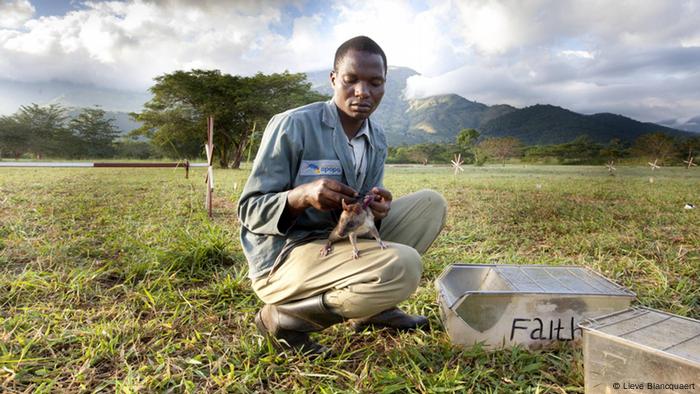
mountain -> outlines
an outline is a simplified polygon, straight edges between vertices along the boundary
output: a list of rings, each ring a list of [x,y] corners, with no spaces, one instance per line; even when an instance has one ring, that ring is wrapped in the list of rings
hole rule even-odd
[[[449,94],[447,95],[432,96],[426,98],[408,101],[410,104],[407,113],[410,125],[409,132],[420,135],[444,136],[451,137],[451,131],[460,126],[473,127],[479,127],[481,116],[489,107],[480,103],[467,100],[455,94]]]
[[[483,135],[496,137],[509,136],[518,137],[525,145],[540,144],[555,144],[568,142],[580,135],[586,135],[595,142],[606,143],[615,138],[630,143],[643,134],[654,132],[663,132],[673,136],[685,137],[692,135],[687,132],[651,123],[644,123],[619,115],[607,113],[602,113],[591,115],[584,115],[556,106],[539,104],[504,114],[489,121],[482,125],[479,130]]]
[[[399,139],[396,143],[443,142],[453,142],[460,131],[465,128],[474,128],[479,129],[486,122],[516,110],[515,108],[507,105],[491,106],[476,102],[470,101],[456,94],[433,96],[421,99],[409,100],[409,108],[403,116],[408,120],[409,126],[403,138]]]
[[[485,137],[515,136],[525,144],[554,144],[568,142],[581,135],[586,135],[595,142],[606,143],[615,138],[631,143],[642,134],[659,131],[675,136],[685,137],[695,135],[684,130],[694,130],[674,124],[662,125],[641,122],[619,115],[608,113],[585,115],[552,105],[536,105],[520,109],[504,104],[490,106],[470,100],[455,94],[446,94],[417,99],[407,99],[403,94],[408,78],[419,74],[413,69],[401,67],[389,67],[387,74],[387,88],[381,104],[372,117],[384,126],[388,143],[392,146],[431,142],[453,142],[460,131],[465,128],[475,128]],[[306,73],[313,89],[325,94],[332,95],[327,71]],[[697,125],[700,130],[700,117],[689,120],[687,126]]]

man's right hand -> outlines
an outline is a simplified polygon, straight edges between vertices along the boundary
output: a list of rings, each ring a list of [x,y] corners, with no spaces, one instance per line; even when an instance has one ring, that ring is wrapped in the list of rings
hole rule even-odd
[[[324,211],[340,208],[342,205],[341,201],[344,199],[348,202],[360,196],[354,189],[342,183],[332,179],[322,178],[312,182],[300,185],[290,191],[287,197],[287,205],[293,215],[297,216],[303,212],[307,208],[312,207]]]

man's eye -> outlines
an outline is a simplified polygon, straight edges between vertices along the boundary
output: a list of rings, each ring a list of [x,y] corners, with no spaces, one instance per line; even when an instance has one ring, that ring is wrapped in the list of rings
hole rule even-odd
[[[372,84],[373,86],[378,87],[383,85],[385,83],[382,81],[373,81]]]

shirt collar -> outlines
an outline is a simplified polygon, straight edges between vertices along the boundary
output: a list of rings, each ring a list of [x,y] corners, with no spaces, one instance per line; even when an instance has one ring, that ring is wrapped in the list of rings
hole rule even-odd
[[[340,128],[337,112],[338,110],[332,98],[324,104],[326,104],[322,115],[322,122],[333,129],[337,123]],[[373,139],[371,137],[373,128],[371,119],[369,117],[364,123],[362,127],[355,137],[362,135],[366,135],[367,140],[372,148],[374,149]]]
[[[337,120],[337,110],[335,105],[332,99],[325,103],[325,104],[322,116],[322,122],[326,124],[328,127],[333,128],[335,127]]]
[[[369,125],[368,127],[369,121],[365,120],[353,139],[355,139],[364,135],[366,137],[368,141],[370,140],[369,129]]]

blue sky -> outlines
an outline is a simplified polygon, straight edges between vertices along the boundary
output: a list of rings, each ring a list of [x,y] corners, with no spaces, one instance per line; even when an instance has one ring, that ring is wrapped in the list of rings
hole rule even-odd
[[[39,17],[44,16],[61,16],[65,14],[70,11],[80,8],[80,3],[73,1],[49,0],[36,0],[31,2],[36,10],[36,14],[35,15]]]
[[[352,3],[346,1],[160,0],[88,1],[0,0],[0,82],[62,82],[93,85],[101,88],[144,92],[152,83],[153,77],[179,69],[214,68],[230,73],[248,75],[256,72],[307,71],[329,68],[334,51],[341,42],[357,34],[368,34],[384,47],[391,65],[411,67],[422,75],[410,78],[406,96],[415,98],[452,92],[490,105],[504,103],[519,107],[550,102],[582,113],[613,112],[643,120],[686,119],[700,115],[700,29],[700,0],[665,1],[661,0],[459,0],[392,0]]]

